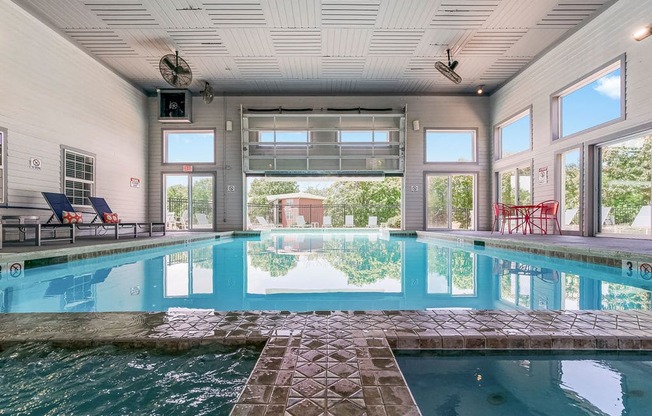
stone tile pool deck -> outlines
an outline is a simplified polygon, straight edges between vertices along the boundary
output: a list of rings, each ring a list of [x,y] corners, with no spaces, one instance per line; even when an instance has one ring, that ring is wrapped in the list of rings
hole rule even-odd
[[[439,349],[618,350],[652,351],[652,311],[476,311],[464,310],[285,312],[281,311],[219,312],[199,310],[177,310],[164,313],[69,313],[0,314],[0,349],[22,342],[42,342],[81,347],[111,344],[134,348],[186,349],[208,343],[237,344],[265,344],[262,353],[231,415],[288,415],[295,416],[338,415],[399,416],[420,414],[394,358],[392,349]],[[624,255],[644,259],[651,255],[650,242],[628,241],[633,249],[621,248],[623,243],[600,238],[595,245],[585,239],[546,236],[541,239],[528,239],[529,245],[525,250],[521,236],[494,236],[464,234],[465,242],[481,239],[491,245],[507,248],[518,245],[527,252],[546,250],[586,261],[595,259],[604,264],[620,264],[614,260]],[[95,248],[104,253],[134,249],[134,242]],[[20,254],[26,259],[48,258],[52,250]],[[93,255],[88,247],[71,254],[78,259]],[[157,245],[183,241],[185,237],[177,236],[170,240],[152,241]],[[449,233],[447,239],[459,239],[461,234]]]

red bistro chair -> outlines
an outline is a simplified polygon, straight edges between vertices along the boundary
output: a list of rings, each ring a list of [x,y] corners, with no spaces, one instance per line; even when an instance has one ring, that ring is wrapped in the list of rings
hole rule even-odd
[[[519,216],[518,218],[518,213],[512,206],[501,203],[494,203],[493,205],[494,219],[491,232],[492,233],[494,232],[497,222],[501,219],[501,226],[500,230],[501,234],[504,234],[505,225],[506,221],[508,226],[508,231],[511,235],[512,230],[511,223],[512,219],[518,224]]]
[[[542,202],[538,205],[538,209],[534,215],[533,220],[538,220],[540,225],[541,232],[547,235],[548,225],[548,221],[554,222],[560,235],[562,234],[560,224],[558,218],[559,202],[555,200],[550,200]]]

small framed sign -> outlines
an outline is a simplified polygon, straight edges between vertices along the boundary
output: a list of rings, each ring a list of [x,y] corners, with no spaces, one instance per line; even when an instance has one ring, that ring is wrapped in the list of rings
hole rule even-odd
[[[548,182],[548,167],[543,167],[538,169],[538,179],[540,184],[547,184]]]
[[[141,179],[139,178],[135,178],[133,176],[130,180],[130,187],[135,188],[139,188],[140,186]]]

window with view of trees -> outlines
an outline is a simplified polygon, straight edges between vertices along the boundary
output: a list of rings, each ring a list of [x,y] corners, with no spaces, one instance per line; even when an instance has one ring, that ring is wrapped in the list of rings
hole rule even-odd
[[[531,121],[531,111],[529,108],[527,111],[520,113],[501,124],[496,129],[498,140],[499,158],[503,158],[527,150],[531,149],[532,136]]]
[[[624,140],[605,144],[599,147],[599,174],[600,204],[596,214],[600,232],[637,235],[647,235],[651,234],[652,216],[651,198],[652,184],[652,132],[647,132]]]
[[[561,199],[560,203],[561,219],[561,225],[564,230],[579,230],[580,226],[581,211],[580,188],[580,149],[574,149],[566,152],[561,155]]]
[[[522,167],[502,172],[499,174],[500,186],[499,201],[505,204],[514,205],[532,204],[532,171],[531,166]]]
[[[164,144],[164,163],[215,163],[215,134],[213,130],[165,130],[163,134]]]
[[[426,229],[474,229],[474,192],[475,175],[471,174],[427,174],[426,179],[426,203],[427,207],[426,218]]]
[[[425,144],[425,163],[454,162],[476,162],[476,134],[474,130],[427,130]]]
[[[63,191],[73,205],[88,205],[87,197],[93,196],[95,181],[94,171],[95,157],[90,154],[66,148],[63,148],[63,156],[64,160],[63,167],[63,174],[64,178]]]
[[[553,95],[553,114],[556,118],[553,127],[556,131],[555,138],[563,138],[574,134],[624,117],[624,84],[621,76],[622,62],[619,58],[617,62],[611,64],[578,82]]]

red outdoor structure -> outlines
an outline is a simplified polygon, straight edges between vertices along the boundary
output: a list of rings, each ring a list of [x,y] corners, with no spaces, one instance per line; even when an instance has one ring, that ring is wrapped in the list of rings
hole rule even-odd
[[[287,194],[273,195],[267,197],[267,200],[274,205],[274,222],[283,227],[290,227],[296,225],[296,218],[302,215],[307,225],[314,224],[320,227],[323,223],[324,212],[323,201],[327,198],[303,192]]]

